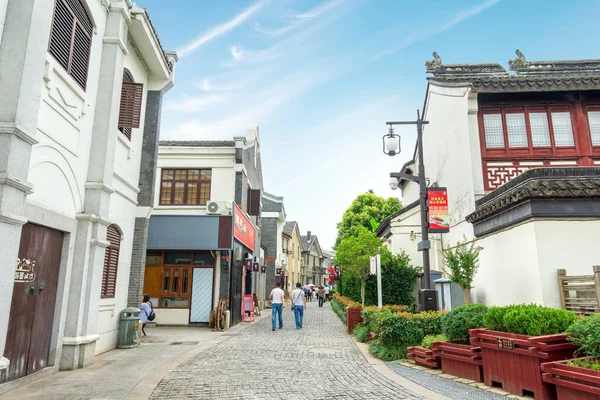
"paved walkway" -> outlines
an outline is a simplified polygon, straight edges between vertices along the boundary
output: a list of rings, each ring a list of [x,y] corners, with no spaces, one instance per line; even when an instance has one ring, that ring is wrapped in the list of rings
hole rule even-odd
[[[200,353],[172,370],[159,384],[152,394],[152,399],[310,399],[422,399],[398,383],[385,377],[373,368],[345,330],[343,325],[327,303],[322,309],[313,301],[306,312],[303,329],[296,331],[292,312],[287,306],[284,310],[284,329],[271,332],[270,319],[264,318],[225,342]]]

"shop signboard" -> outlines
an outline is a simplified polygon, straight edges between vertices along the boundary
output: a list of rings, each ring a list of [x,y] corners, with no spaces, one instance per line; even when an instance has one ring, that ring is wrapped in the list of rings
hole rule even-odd
[[[450,229],[450,217],[448,203],[447,187],[434,187],[428,188],[427,195],[428,212],[429,232],[432,233],[448,233]]]
[[[250,258],[244,260],[244,266],[246,270],[251,271],[252,269],[252,259]]]
[[[254,264],[253,262],[253,272],[259,272],[259,263],[255,262]]]
[[[240,208],[236,203],[234,209],[234,237],[252,251],[256,250],[255,249],[255,240],[256,230],[254,226],[250,220]]]

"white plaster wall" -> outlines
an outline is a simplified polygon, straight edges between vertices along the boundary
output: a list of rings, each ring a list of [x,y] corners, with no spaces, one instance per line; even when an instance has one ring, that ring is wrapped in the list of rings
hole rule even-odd
[[[576,220],[564,221],[558,220],[556,221],[538,221],[534,223],[537,241],[537,247],[539,263],[539,271],[543,293],[543,302],[545,306],[560,307],[560,301],[556,269],[565,269],[568,275],[593,275],[593,265],[600,265],[600,259],[598,247],[598,239],[600,231],[600,220]]]
[[[180,148],[172,151],[168,149],[175,149],[173,148],[159,148],[158,167],[155,184],[155,201],[153,214],[158,215],[183,215],[188,214],[192,211],[194,214],[201,215],[206,214],[206,206],[160,206],[160,186],[162,169],[177,168],[210,168],[212,171],[210,201],[234,202],[235,194],[235,148],[223,148],[219,149],[211,148]]]
[[[474,279],[474,287],[471,301],[491,305],[502,305],[524,303],[543,304],[543,290],[539,267],[540,261],[537,244],[540,239],[537,235],[538,230],[533,222],[529,222],[481,239],[478,244],[484,248],[480,253],[480,268]]]
[[[189,325],[189,309],[176,309],[160,308],[155,309],[156,316],[156,320],[159,325]]]

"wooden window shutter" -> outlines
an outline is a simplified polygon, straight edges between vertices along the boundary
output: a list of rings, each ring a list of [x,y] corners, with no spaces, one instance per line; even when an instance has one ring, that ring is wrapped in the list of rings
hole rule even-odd
[[[107,228],[107,239],[109,244],[105,251],[105,255],[102,279],[101,298],[115,298],[119,254],[121,238],[121,235],[115,226],[112,225]]]
[[[53,16],[50,40],[49,51],[64,69],[68,69],[69,63],[72,35],[75,18],[65,3],[61,0],[57,0],[55,4],[54,16]]]
[[[119,122],[118,126],[124,128],[140,128],[141,111],[143,92],[143,84],[139,83],[124,83],[122,85],[119,116]]]
[[[260,216],[261,189],[248,189],[248,214],[254,216]]]

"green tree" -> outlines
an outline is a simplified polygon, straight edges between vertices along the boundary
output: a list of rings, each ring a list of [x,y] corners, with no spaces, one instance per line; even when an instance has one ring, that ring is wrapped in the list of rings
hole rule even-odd
[[[360,280],[361,302],[364,307],[365,303],[365,287],[366,281],[370,274],[370,257],[376,255],[383,245],[379,238],[372,232],[364,227],[360,226],[357,230],[357,236],[347,236],[342,239],[337,248],[335,261],[345,273],[349,273],[357,276]],[[388,261],[389,253],[384,251],[382,255],[382,264]]]
[[[445,265],[444,269],[449,278],[463,289],[464,304],[469,304],[470,298],[470,292],[473,287],[472,284],[479,267],[479,254],[483,247],[475,246],[475,241],[469,245],[465,242],[458,242],[456,247],[444,250],[443,254]]]
[[[337,224],[338,234],[334,248],[337,248],[343,238],[352,236],[357,237],[360,227],[373,231],[375,227],[390,215],[400,210],[403,207],[398,199],[392,197],[385,199],[376,195],[370,190],[358,196],[344,213],[341,222]]]

